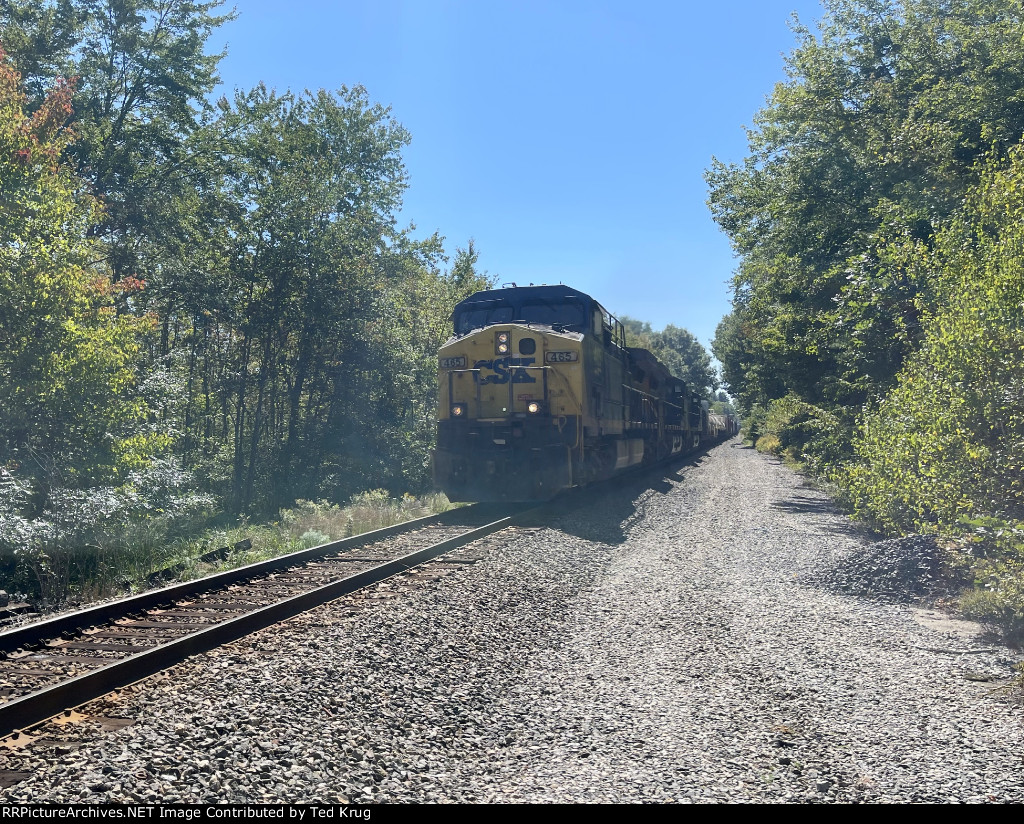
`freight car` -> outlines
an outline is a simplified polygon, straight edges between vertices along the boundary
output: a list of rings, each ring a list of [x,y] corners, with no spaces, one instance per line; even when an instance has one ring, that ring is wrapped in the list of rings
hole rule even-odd
[[[623,326],[590,296],[561,284],[480,291],[456,305],[453,315],[454,336],[439,350],[439,407],[437,445],[433,457],[434,483],[454,501],[511,501],[545,499],[566,488],[608,478],[628,468],[687,452],[730,433],[727,419],[709,413],[708,406],[649,351],[627,346]]]

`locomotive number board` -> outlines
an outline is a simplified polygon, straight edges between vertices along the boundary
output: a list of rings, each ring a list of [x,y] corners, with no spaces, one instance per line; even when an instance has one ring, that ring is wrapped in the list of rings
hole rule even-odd
[[[564,363],[577,362],[579,358],[579,351],[547,351],[545,358],[545,363]]]
[[[455,356],[451,357],[439,358],[439,364],[440,368],[465,368],[466,366],[467,360],[465,356]]]

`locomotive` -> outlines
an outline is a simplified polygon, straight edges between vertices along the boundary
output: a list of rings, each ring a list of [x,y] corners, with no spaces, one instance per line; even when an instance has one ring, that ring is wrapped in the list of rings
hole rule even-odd
[[[735,420],[710,413],[707,405],[648,350],[627,346],[623,325],[590,296],[564,285],[503,288],[478,292],[457,304],[452,317],[454,335],[439,350],[439,415],[433,466],[435,483],[452,501],[523,501],[548,499],[560,490],[604,479],[630,468],[684,453],[738,431]]]

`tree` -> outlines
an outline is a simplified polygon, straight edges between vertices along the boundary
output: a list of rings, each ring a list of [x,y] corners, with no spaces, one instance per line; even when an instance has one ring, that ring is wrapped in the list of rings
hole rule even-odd
[[[113,280],[137,276],[153,283],[178,264],[173,241],[195,231],[182,217],[181,202],[189,198],[202,178],[202,164],[196,164],[197,155],[216,147],[198,146],[191,140],[212,108],[207,98],[219,80],[215,70],[224,53],[207,54],[206,47],[212,30],[234,15],[213,13],[220,3],[189,0],[55,0],[46,2],[7,0],[0,7],[3,38],[16,67],[21,70],[38,106],[43,84],[56,74],[79,77],[71,122],[80,138],[67,148],[69,158],[105,205],[101,219],[92,226],[92,235],[102,237]]]
[[[736,391],[754,403],[765,403],[791,392],[808,402],[832,408],[859,406],[891,385],[904,360],[920,343],[920,307],[931,289],[926,273],[892,257],[894,237],[929,240],[938,225],[956,209],[966,188],[977,179],[976,162],[991,149],[1002,154],[1024,134],[1024,57],[1019,46],[1024,27],[1021,7],[1010,0],[826,0],[827,13],[817,37],[796,25],[799,45],[787,61],[788,80],[779,84],[749,132],[750,154],[740,165],[714,162],[707,175],[712,213],[743,258],[734,281],[733,341],[722,345],[725,356],[742,355],[745,365],[724,363]],[[736,346],[736,332],[745,337],[742,347]]]
[[[96,203],[60,158],[74,135],[65,127],[73,86],[62,80],[31,117],[24,113],[24,98],[18,89],[18,77],[0,51],[0,191],[4,207],[0,213],[0,393],[0,460],[16,464],[37,482],[37,506],[46,506],[47,490],[58,481],[100,482],[131,461],[146,412],[133,390],[137,383],[134,368],[142,337],[152,326],[152,320],[116,312],[116,306],[144,287],[141,281],[126,281],[115,287],[94,263],[96,245],[85,238],[100,213]]]
[[[219,3],[194,0],[7,0],[0,4],[0,26],[31,93],[30,109],[43,106],[45,79],[55,72],[80,76],[67,117],[79,139],[60,145],[61,158],[104,206],[78,228],[94,241],[87,245],[116,320],[127,328],[157,326],[158,334],[136,339],[125,365],[146,379],[126,382],[159,431],[180,433],[172,445],[183,466],[235,512],[266,511],[301,497],[340,499],[374,486],[403,489],[425,483],[428,448],[433,435],[435,359],[454,302],[485,283],[474,246],[459,251],[449,272],[439,235],[417,242],[395,224],[406,182],[401,152],[410,137],[386,108],[372,103],[362,88],[277,95],[261,87],[212,103],[219,53],[207,47],[213,30],[235,13],[217,13]]]
[[[289,504],[297,497],[343,499],[366,488],[423,485],[435,410],[436,350],[449,332],[448,320],[455,301],[485,282],[475,271],[476,249],[458,253],[451,274],[442,274],[443,248],[439,236],[416,242],[394,224],[406,178],[400,152],[409,136],[384,107],[371,103],[362,88],[299,95],[270,93],[261,87],[220,104],[211,139],[228,147],[219,185],[224,206],[209,233],[216,241],[197,253],[168,290],[163,346],[182,385],[176,417],[186,423],[186,461],[221,489],[232,510],[251,511]]]
[[[130,486],[171,443],[165,428],[151,423],[137,368],[144,340],[153,328],[153,319],[120,310],[142,291],[145,283],[127,278],[114,285],[97,259],[95,243],[87,235],[101,214],[97,203],[71,169],[61,160],[74,136],[66,126],[73,89],[71,81],[59,81],[31,116],[27,114],[18,76],[0,50],[0,252],[0,468],[0,547],[23,554],[40,575],[54,568],[81,535],[105,519],[122,515],[138,500]],[[60,594],[48,575],[44,594]],[[61,580],[67,584],[67,563]]]
[[[923,346],[908,359],[893,391],[872,410],[854,442],[859,461],[837,475],[860,514],[891,530],[963,530],[964,522],[997,518],[1008,540],[1024,523],[1024,323],[1021,312],[1024,301],[1024,157],[1023,147],[1013,150],[1010,165],[988,163],[983,181],[969,193],[966,209],[938,233],[933,244],[913,243],[902,251],[930,273],[939,299],[923,314]]]
[[[689,387],[703,396],[710,397],[712,392],[718,388],[719,382],[708,353],[704,347],[688,330],[669,324],[658,335],[658,357],[667,357],[666,364],[670,361],[674,362],[678,371],[673,370],[673,374],[683,379]]]

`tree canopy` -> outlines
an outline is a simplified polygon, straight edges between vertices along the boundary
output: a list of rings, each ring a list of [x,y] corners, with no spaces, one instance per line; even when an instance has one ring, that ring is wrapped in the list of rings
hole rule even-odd
[[[932,288],[925,272],[894,255],[901,247],[890,242],[900,238],[928,240],[962,202],[965,189],[978,180],[978,161],[991,154],[1003,157],[1024,135],[1024,54],[1021,50],[1022,10],[1014,0],[825,0],[826,14],[817,35],[796,25],[799,44],[787,60],[787,79],[778,85],[748,132],[750,152],[741,163],[714,162],[707,173],[712,215],[729,236],[742,260],[733,282],[734,308],[714,346],[733,390],[746,404],[765,403],[791,392],[809,403],[833,408],[858,406],[888,389],[907,356],[920,343],[920,307]]]
[[[221,53],[209,47],[213,31],[235,13],[219,11],[220,4],[187,0],[11,0],[0,5],[3,47],[0,98],[0,448],[0,568],[14,551],[31,567],[40,591],[53,597],[81,577],[85,546],[121,541],[102,530],[156,516],[169,521],[210,504],[240,515],[269,513],[300,498],[340,501],[363,490],[421,491],[428,483],[436,399],[436,353],[455,302],[489,284],[472,241],[449,260],[440,235],[419,239],[396,223],[407,181],[402,152],[411,138],[400,123],[360,87],[278,94],[260,86],[227,99],[211,100]]]

